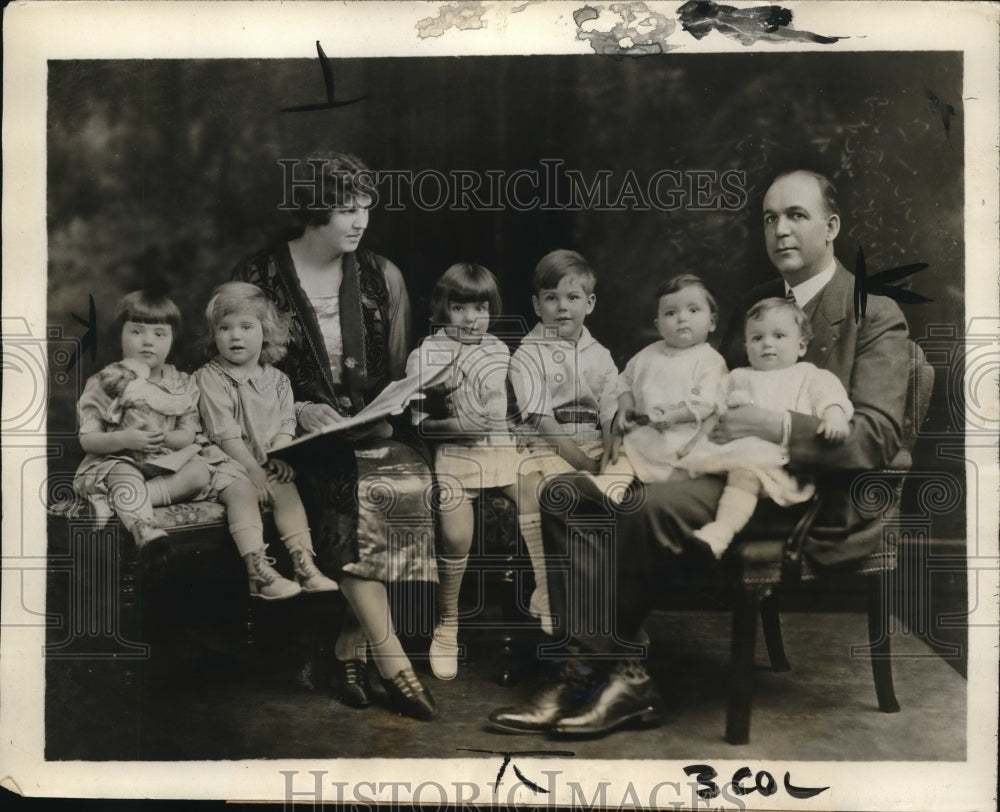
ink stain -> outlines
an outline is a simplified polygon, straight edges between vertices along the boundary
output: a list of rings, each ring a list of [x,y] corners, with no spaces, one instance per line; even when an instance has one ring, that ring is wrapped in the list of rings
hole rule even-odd
[[[73,352],[70,358],[65,371],[67,373],[73,369],[80,355],[89,352],[91,363],[96,362],[98,346],[98,331],[96,307],[94,298],[91,293],[88,297],[88,316],[85,320],[75,313],[70,314],[73,319],[87,329],[78,346]]]
[[[337,100],[335,94],[335,82],[333,65],[323,50],[320,41],[316,40],[316,47],[325,86],[327,98],[325,102],[282,108],[281,112],[290,113],[308,112],[334,109],[354,104],[363,100],[368,96],[362,96],[347,100]]]
[[[781,43],[788,42],[804,42],[818,44],[832,44],[845,37],[830,37],[792,28],[793,13],[788,9],[776,5],[762,6],[740,9],[732,6],[720,5],[711,0],[689,0],[677,10],[683,29],[699,40],[714,31],[737,40],[746,47],[760,41]]]
[[[439,37],[452,28],[460,30],[476,30],[486,28],[488,22],[484,19],[488,9],[487,5],[482,2],[461,2],[457,0],[439,8],[439,12],[437,17],[421,19],[416,25],[419,38]]]
[[[573,19],[578,28],[582,26],[586,22],[600,18],[600,12],[590,6],[586,6],[573,12]]]
[[[945,133],[947,139],[950,141],[950,135],[951,119],[959,114],[954,106],[944,101],[924,84],[925,95],[928,101],[928,105],[933,113],[941,120]]]
[[[927,263],[919,262],[882,271],[870,276],[868,274],[863,249],[860,245],[857,250],[854,272],[855,281],[854,288],[854,306],[856,323],[866,316],[868,294],[885,296],[899,303],[912,304],[923,304],[934,300],[909,290],[909,277],[929,267]],[[891,284],[898,281],[901,284]]]
[[[668,38],[676,31],[676,21],[671,17],[652,10],[643,2],[610,3],[609,7],[584,5],[572,14],[577,28],[576,38],[581,41],[588,41],[596,54],[617,56],[637,56],[665,53],[681,46],[667,43]]]

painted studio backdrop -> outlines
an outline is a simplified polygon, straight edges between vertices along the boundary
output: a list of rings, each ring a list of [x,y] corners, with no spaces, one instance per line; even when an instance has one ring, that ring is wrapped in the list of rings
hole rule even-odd
[[[48,431],[61,450],[49,463],[56,474],[72,474],[83,455],[75,438],[75,404],[85,378],[121,355],[119,337],[107,335],[118,296],[147,284],[170,293],[186,319],[170,361],[190,372],[206,361],[200,316],[214,286],[227,280],[236,261],[287,233],[293,220],[282,208],[288,162],[325,149],[351,152],[391,179],[381,184],[363,245],[391,259],[403,272],[414,308],[414,342],[427,334],[430,287],[448,265],[461,260],[479,262],[497,273],[505,300],[504,339],[514,342],[534,321],[530,300],[532,271],[540,256],[555,248],[575,248],[598,270],[597,306],[587,325],[620,364],[653,338],[654,289],[667,276],[689,271],[703,277],[718,295],[724,325],[746,289],[776,276],[765,254],[760,206],[764,189],[779,170],[803,165],[828,173],[839,188],[842,219],[836,254],[849,270],[862,247],[869,274],[921,261],[930,267],[909,279],[910,289],[933,301],[902,304],[914,340],[935,336],[939,368],[925,436],[918,445],[914,471],[950,471],[962,483],[963,463],[937,454],[941,440],[961,445],[963,405],[953,389],[962,372],[944,358],[963,341],[965,260],[963,225],[963,64],[959,52],[888,53],[486,57],[333,60],[338,97],[364,100],[331,110],[291,113],[281,109],[321,101],[325,89],[318,60],[234,60],[50,61],[48,95],[48,324],[69,338],[83,339],[93,295],[96,346],[53,364]],[[962,498],[934,516],[933,536],[965,548],[965,503]],[[57,758],[93,758],[89,736],[55,747],[50,727],[50,753]],[[955,605],[964,609],[964,572],[953,573]],[[72,732],[72,703],[60,702],[59,712]]]
[[[288,171],[279,162],[329,148],[353,152],[386,177],[363,244],[393,260],[404,272],[414,309],[414,341],[426,334],[430,287],[446,266],[463,259],[487,265],[501,280],[506,314],[532,322],[530,276],[536,261],[551,248],[570,247],[588,256],[599,273],[598,304],[588,324],[621,365],[652,337],[653,291],[661,279],[681,271],[699,274],[717,291],[724,323],[743,290],[775,276],[764,251],[760,205],[763,190],[778,169],[805,164],[827,172],[838,186],[843,214],[837,254],[849,270],[862,246],[869,273],[919,261],[930,266],[911,280],[911,289],[934,301],[903,306],[913,338],[927,337],[929,325],[962,336],[964,304],[962,59],[956,52],[609,57],[591,56],[333,60],[339,98],[365,100],[332,110],[284,114],[280,109],[321,100],[324,88],[318,60],[50,61],[48,146],[49,322],[71,337],[84,334],[70,314],[87,315],[89,293],[96,299],[97,359],[84,352],[75,371],[51,389],[50,433],[73,434],[79,384],[121,349],[106,332],[117,296],[151,281],[178,301],[187,323],[171,360],[188,371],[203,363],[200,315],[210,293],[240,257],[283,235],[292,222],[281,206]],[[962,411],[944,374],[938,374],[929,423],[933,432],[960,436]],[[938,518],[940,535],[964,535],[962,507]],[[932,444],[923,442],[917,466],[940,467]],[[82,452],[69,440],[59,463],[72,471]],[[505,321],[506,339],[517,340],[517,318]]]

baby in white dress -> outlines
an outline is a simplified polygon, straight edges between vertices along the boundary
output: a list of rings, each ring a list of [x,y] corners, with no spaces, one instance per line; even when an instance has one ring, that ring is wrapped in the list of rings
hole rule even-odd
[[[822,418],[818,430],[828,442],[842,442],[847,436],[853,407],[841,382],[833,373],[800,360],[813,334],[806,314],[793,303],[781,298],[761,300],[751,308],[745,319],[746,350],[751,367],[735,369],[722,380],[716,414],[723,414],[728,407],[759,403],[774,409],[809,413]],[[728,472],[727,483],[720,500],[715,520],[694,533],[720,557],[737,533],[750,521],[761,492],[782,506],[806,501],[814,491],[812,483],[788,472],[784,467],[788,462],[787,451],[782,445],[755,437],[745,437],[720,445],[709,442],[706,431],[688,454],[684,455],[676,464],[695,474]]]

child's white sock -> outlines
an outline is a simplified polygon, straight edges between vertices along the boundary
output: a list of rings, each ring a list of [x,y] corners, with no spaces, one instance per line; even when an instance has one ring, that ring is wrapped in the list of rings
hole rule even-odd
[[[152,506],[157,507],[171,504],[170,494],[163,477],[156,477],[146,481],[146,484]]]
[[[458,606],[460,590],[468,559],[468,555],[459,557],[450,557],[438,556],[438,622],[434,630],[429,652],[431,670],[439,679],[448,680],[452,679],[457,675],[458,665]]]
[[[152,506],[145,483],[140,480],[130,480],[114,484],[110,487],[108,500],[113,507],[121,523],[133,537],[137,547],[142,548],[151,541],[166,537],[167,532],[155,526]]]
[[[723,491],[717,509],[716,520],[694,533],[695,537],[709,544],[716,558],[720,558],[731,542],[736,533],[744,528],[754,513],[758,500],[756,495],[740,488],[728,486]]]
[[[536,583],[535,589],[530,599],[530,614],[539,618],[544,632],[551,635],[553,631],[553,626],[548,595],[547,570],[545,559],[541,520],[540,513],[519,514],[519,527],[529,554]]]
[[[459,595],[464,574],[467,566],[468,555],[458,557],[452,557],[438,556],[438,569],[439,581],[437,597],[438,615],[438,625],[449,631],[453,631],[457,637]]]

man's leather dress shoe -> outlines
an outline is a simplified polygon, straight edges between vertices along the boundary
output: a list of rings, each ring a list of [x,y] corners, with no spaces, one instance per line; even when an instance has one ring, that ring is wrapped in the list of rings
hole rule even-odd
[[[562,716],[549,730],[553,736],[601,736],[626,725],[655,726],[662,721],[663,705],[662,700],[652,680],[640,663],[622,663],[612,670],[603,685],[599,686],[589,702],[577,711]]]
[[[491,728],[509,733],[541,733],[550,730],[564,714],[572,713],[587,703],[591,696],[598,679],[592,669],[584,666],[577,660],[567,660],[556,673],[551,674],[523,705],[499,708],[489,715],[487,724]]]

